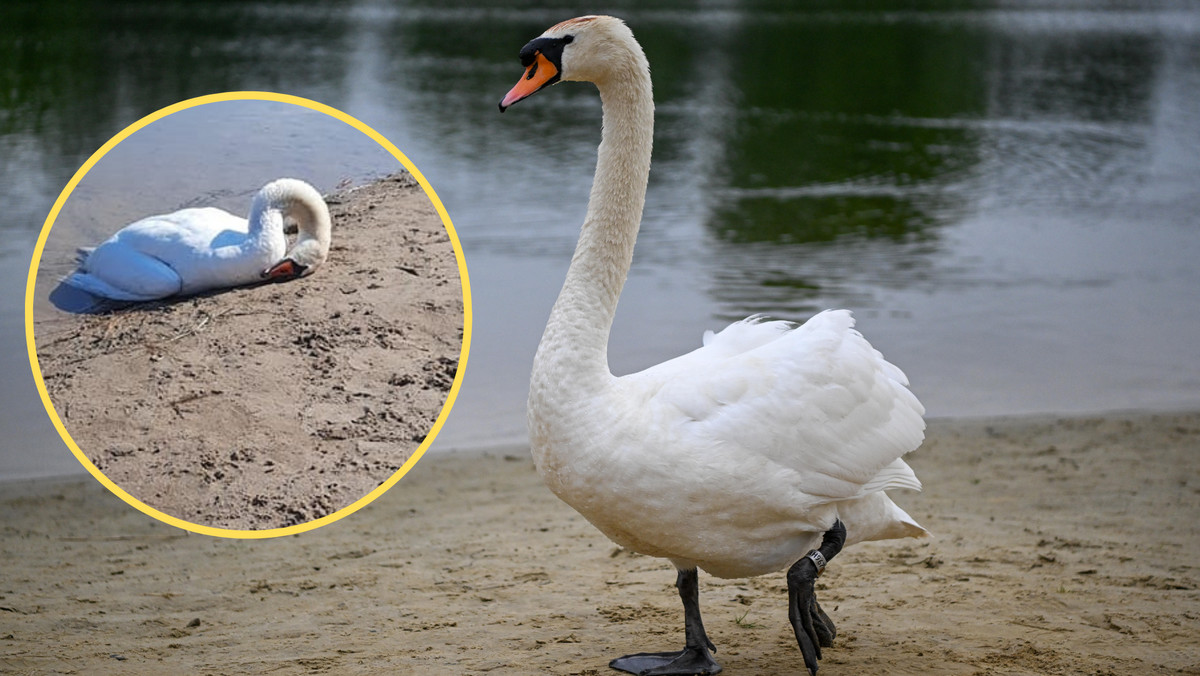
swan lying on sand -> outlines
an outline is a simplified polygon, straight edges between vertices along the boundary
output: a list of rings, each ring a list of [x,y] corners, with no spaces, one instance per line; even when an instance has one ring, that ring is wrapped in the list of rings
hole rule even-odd
[[[834,625],[816,602],[813,581],[846,543],[928,534],[883,492],[895,488],[920,489],[920,483],[901,457],[923,441],[923,407],[907,388],[904,374],[875,351],[855,329],[849,311],[828,311],[800,326],[753,317],[706,337],[702,348],[638,373],[616,378],[607,367],[607,343],[619,296],[629,270],[647,188],[653,132],[653,105],[649,72],[644,53],[625,24],[611,17],[587,16],[560,23],[529,43],[519,53],[526,74],[502,100],[500,111],[560,80],[591,81],[598,87],[603,109],[603,130],[588,210],[573,259],[534,360],[528,407],[533,458],[548,487],[618,544],[641,553],[669,559],[678,569],[677,584],[684,606],[686,646],[681,652],[631,654],[610,662],[615,669],[644,674],[711,674],[720,671],[700,618],[697,567],[719,577],[755,576],[787,568],[789,617],[807,668],[816,673],[821,649],[834,639]]]
[[[79,269],[64,280],[67,284],[104,298],[120,301],[145,301],[249,284],[266,279],[287,279],[310,274],[325,261],[330,246],[331,218],[322,196],[310,185],[300,180],[284,178],[269,183],[254,196],[248,220],[216,208],[191,208],[139,220],[123,228],[94,249],[81,251]],[[287,222],[294,222],[300,234],[289,252],[283,228]]]

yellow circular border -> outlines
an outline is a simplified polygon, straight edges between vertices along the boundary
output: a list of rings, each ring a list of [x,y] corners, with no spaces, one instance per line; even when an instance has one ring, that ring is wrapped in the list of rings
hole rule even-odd
[[[424,454],[444,425],[460,389],[468,358],[472,324],[472,308],[468,273],[462,248],[451,220],[441,200],[418,168],[394,145],[375,130],[352,116],[324,104],[300,97],[270,92],[238,91],[214,94],[188,99],[156,111],[125,128],[97,150],[72,177],[57,199],[44,223],[35,247],[27,279],[24,316],[27,347],[33,376],[42,401],[58,433],[77,459],[98,481],[131,506],[164,523],[189,531],[212,536],[245,539],[261,539],[296,534],[330,524],[357,511],[379,497],[403,477]],[[462,288],[464,307],[463,339],[458,368],[449,393],[437,418],[425,439],[401,468],[374,490],[350,505],[321,518],[287,527],[259,530],[235,530],[195,524],[156,510],[130,495],[105,476],[83,453],[67,431],[48,394],[38,361],[33,326],[33,310],[36,275],[49,233],[65,202],[81,180],[105,154],[138,130],[173,113],[204,104],[239,100],[264,100],[298,105],[333,117],[357,129],[391,153],[418,182],[436,209],[451,241],[456,257]]]

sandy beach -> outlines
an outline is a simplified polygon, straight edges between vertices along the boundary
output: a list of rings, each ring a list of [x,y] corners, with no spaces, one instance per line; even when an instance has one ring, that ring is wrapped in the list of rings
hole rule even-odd
[[[424,441],[445,403],[457,372],[464,333],[463,291],[452,242],[432,203],[411,175],[402,174],[327,196],[334,225],[330,259],[310,276],[286,283],[245,287],[164,302],[138,304],[99,314],[72,314],[50,310],[34,319],[40,366],[51,398],[69,433],[89,460],[114,483],[149,506],[190,523],[233,530],[260,530],[306,523],[354,503],[393,475]],[[58,279],[42,275],[39,285],[53,286]]]
[[[431,452],[384,497],[336,524],[303,534],[261,541],[225,540],[176,530],[131,509],[90,478],[3,484],[0,594],[0,673],[145,674],[606,673],[609,658],[637,650],[672,650],[682,643],[682,620],[669,563],[620,551],[542,486],[523,447],[479,454]],[[909,457],[927,490],[894,497],[936,537],[859,545],[842,552],[819,582],[821,600],[840,630],[835,646],[824,651],[821,674],[1200,674],[1200,413],[932,422],[925,445]],[[722,582],[701,573],[701,604],[727,674],[800,674],[803,667],[787,622],[783,575]]]

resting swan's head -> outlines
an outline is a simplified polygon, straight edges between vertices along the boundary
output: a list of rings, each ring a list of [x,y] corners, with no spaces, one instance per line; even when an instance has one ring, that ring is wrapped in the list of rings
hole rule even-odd
[[[279,281],[305,276],[315,271],[325,260],[329,251],[331,235],[331,220],[327,205],[318,191],[306,182],[296,179],[277,179],[263,187],[255,197],[254,210],[279,210],[286,226],[294,223],[299,233],[295,242],[284,258],[261,273],[262,278]]]
[[[601,85],[615,77],[629,76],[633,70],[647,69],[645,57],[632,32],[620,19],[608,16],[584,16],[565,21],[552,27],[523,47],[519,54],[526,73],[498,105],[503,113],[509,106],[559,81],[587,81]]]

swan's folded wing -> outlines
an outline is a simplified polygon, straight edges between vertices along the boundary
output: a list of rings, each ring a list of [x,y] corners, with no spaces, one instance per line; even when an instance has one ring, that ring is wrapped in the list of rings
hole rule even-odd
[[[708,337],[705,347],[628,378],[649,394],[646,404],[660,420],[672,421],[674,433],[688,439],[690,448],[713,448],[727,457],[734,446],[742,457],[759,457],[796,476],[799,489],[812,496],[833,500],[850,498],[889,488],[919,488],[920,483],[900,457],[919,446],[924,436],[923,407],[907,388],[907,382],[901,370],[886,361],[853,327],[853,319],[847,311],[823,312],[795,330],[779,322],[740,322],[732,326],[733,335],[722,338],[730,329]]]
[[[131,249],[170,263],[200,257],[207,257],[218,247],[244,241],[248,230],[247,221],[223,210],[211,207],[183,209],[172,213],[148,217],[133,223],[118,231],[109,241],[117,241]]]
[[[93,250],[85,261],[85,269],[76,272],[64,279],[65,283],[100,297],[121,301],[143,301],[163,298],[179,293],[182,287],[182,281],[177,271],[162,261],[125,245],[121,241],[109,240]]]

